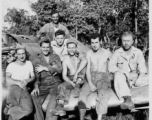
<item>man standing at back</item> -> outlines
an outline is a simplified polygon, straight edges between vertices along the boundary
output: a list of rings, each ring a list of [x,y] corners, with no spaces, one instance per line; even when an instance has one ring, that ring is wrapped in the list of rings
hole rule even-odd
[[[134,36],[131,32],[124,32],[121,37],[122,41],[122,47],[115,51],[109,63],[109,71],[112,73],[114,73],[114,85],[116,92],[116,93],[119,98],[120,99],[124,98],[124,103],[120,105],[122,109],[132,109],[134,106],[133,102],[131,98],[131,93],[130,88],[133,86],[139,86],[143,85],[148,84],[148,80],[143,79],[145,75],[145,73],[147,73],[146,65],[145,64],[145,60],[142,51],[137,48],[133,47],[134,39],[133,40]]]
[[[46,39],[42,39],[40,43],[41,54],[35,59],[34,58],[33,64],[35,68],[36,76],[36,81],[34,87],[35,87],[31,94],[33,95],[33,99],[36,110],[35,118],[38,120],[44,120],[44,117],[42,109],[42,105],[44,101],[49,94],[51,95],[51,97],[47,106],[46,115],[46,116],[45,120],[57,120],[57,116],[53,116],[50,111],[50,109],[54,109],[56,106],[57,86],[61,83],[60,75],[62,71],[62,68],[60,59],[58,55],[54,54],[53,53],[50,45],[50,41],[49,40],[45,38]]]
[[[59,22],[59,16],[60,18],[59,13],[57,10],[55,10],[51,12],[51,19],[52,21],[51,22],[46,24],[41,28],[37,34],[38,39],[40,37],[42,33],[46,33],[48,38],[49,38],[50,41],[54,40],[55,36],[55,32],[60,29],[61,31],[62,29],[65,33],[67,39],[69,36],[69,30],[63,25]]]

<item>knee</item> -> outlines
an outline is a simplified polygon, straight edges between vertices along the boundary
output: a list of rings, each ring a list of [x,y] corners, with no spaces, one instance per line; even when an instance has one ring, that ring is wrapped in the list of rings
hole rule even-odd
[[[114,76],[114,80],[126,80],[126,78],[124,74],[120,72],[115,72]]]
[[[24,108],[24,112],[27,114],[24,116],[29,116],[33,111],[33,106],[31,104],[30,106],[26,106],[26,108]]]

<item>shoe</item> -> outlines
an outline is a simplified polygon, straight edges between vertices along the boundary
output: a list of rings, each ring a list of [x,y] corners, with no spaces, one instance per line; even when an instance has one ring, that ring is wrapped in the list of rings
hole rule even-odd
[[[131,100],[131,96],[124,96],[124,103],[123,103],[120,105],[121,109],[124,109],[122,110],[126,109],[130,109],[130,110],[134,108],[135,107],[133,101]]]
[[[65,116],[66,114],[66,112],[64,110],[64,105],[57,105],[57,106],[54,110],[53,109],[51,113],[54,115],[59,116]]]

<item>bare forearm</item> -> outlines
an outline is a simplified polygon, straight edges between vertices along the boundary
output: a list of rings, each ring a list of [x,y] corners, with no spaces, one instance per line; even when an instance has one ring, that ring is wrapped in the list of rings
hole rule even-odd
[[[71,84],[72,81],[66,76],[63,76],[64,81],[65,81]]]
[[[8,84],[13,85],[18,85],[20,82],[20,80],[13,79],[9,77],[6,77],[6,80]]]
[[[92,73],[88,72],[86,74],[87,79],[89,84],[92,84],[91,78],[91,74]]]
[[[85,69],[86,63],[87,65],[87,60],[85,59],[82,61],[81,62],[76,72],[76,74],[80,73],[81,72],[84,67]]]
[[[32,78],[26,79],[26,80],[28,83],[33,81],[35,78],[35,76],[30,77]]]

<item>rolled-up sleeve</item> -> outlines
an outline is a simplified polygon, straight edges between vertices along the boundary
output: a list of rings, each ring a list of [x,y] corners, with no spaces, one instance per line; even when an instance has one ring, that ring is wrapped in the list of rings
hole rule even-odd
[[[115,53],[108,59],[110,59],[108,67],[109,72],[114,73],[119,69],[117,66],[117,53]]]
[[[140,51],[139,50],[137,62],[138,65],[138,69],[140,73],[147,73],[147,70],[144,57],[143,53]]]
[[[48,67],[47,67],[50,73],[53,74],[56,72],[60,74],[62,71],[62,67],[60,57],[57,55],[55,54],[51,57],[53,57],[54,65],[54,66],[49,65]]]

